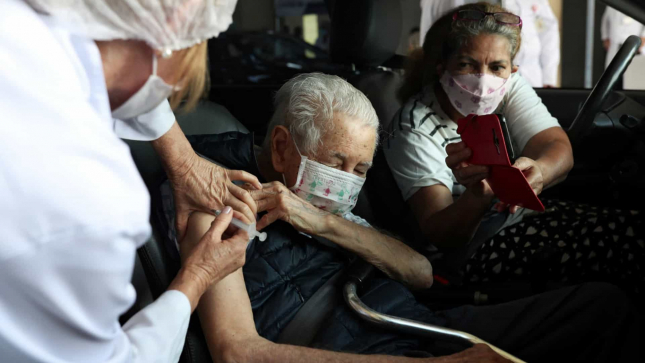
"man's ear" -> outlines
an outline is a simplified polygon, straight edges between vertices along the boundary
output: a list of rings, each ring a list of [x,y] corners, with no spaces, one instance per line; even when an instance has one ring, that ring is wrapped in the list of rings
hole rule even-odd
[[[512,68],[511,73],[515,73],[519,70],[519,66],[517,65],[513,65]]]
[[[291,148],[292,148],[291,136],[289,131],[286,127],[279,125],[274,128],[271,135],[271,153],[272,163],[275,171],[279,173],[284,173],[287,167],[287,156],[292,152]]]

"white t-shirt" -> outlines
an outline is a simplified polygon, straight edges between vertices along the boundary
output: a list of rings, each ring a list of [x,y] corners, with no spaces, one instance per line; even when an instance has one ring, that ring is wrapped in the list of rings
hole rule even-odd
[[[448,118],[439,105],[432,87],[427,87],[424,91],[408,101],[395,116],[390,125],[390,136],[384,143],[384,152],[393,175],[406,201],[421,188],[439,184],[444,185],[451,190],[454,198],[458,198],[466,188],[458,184],[451,170],[445,163],[447,155],[445,148],[448,143],[462,141],[457,132],[457,123]],[[502,113],[506,117],[514,148],[520,155],[530,139],[540,132],[552,127],[559,127],[559,123],[548,111],[530,84],[515,72],[510,79],[510,89],[495,113]]]
[[[136,250],[150,237],[149,212],[149,195],[131,157],[129,148],[114,132],[119,122],[112,119],[99,51],[94,41],[73,35],[18,0],[3,0],[0,6],[0,161],[0,361],[6,362],[176,362],[182,350],[191,310],[189,300],[179,291],[168,291],[121,327],[118,319],[134,303],[136,294],[131,282]],[[168,125],[154,131],[140,137],[149,138]]]

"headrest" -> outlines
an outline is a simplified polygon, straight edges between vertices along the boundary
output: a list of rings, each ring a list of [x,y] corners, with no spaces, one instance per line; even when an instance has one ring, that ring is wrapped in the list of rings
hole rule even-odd
[[[330,53],[333,61],[340,63],[352,63],[357,65],[374,66],[380,65],[395,54],[401,38],[402,20],[401,0],[342,0],[334,3],[331,14]]]

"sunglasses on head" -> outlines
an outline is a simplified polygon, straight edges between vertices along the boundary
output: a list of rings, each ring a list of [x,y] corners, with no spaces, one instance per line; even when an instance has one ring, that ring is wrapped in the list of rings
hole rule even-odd
[[[488,16],[492,16],[497,23],[505,25],[522,27],[522,22],[521,18],[517,15],[511,13],[501,12],[492,13],[490,12],[486,12],[474,9],[468,9],[464,10],[459,10],[453,14],[453,22],[458,20],[465,21],[480,21],[484,19]]]

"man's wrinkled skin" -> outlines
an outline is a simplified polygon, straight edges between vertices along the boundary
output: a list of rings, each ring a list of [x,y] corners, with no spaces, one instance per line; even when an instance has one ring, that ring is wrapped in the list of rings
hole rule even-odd
[[[178,237],[180,241],[185,234],[188,218],[193,212],[198,211],[212,214],[212,210],[221,210],[226,206],[231,206],[235,212],[233,216],[248,223],[255,221],[255,215],[257,211],[256,204],[248,191],[234,184],[233,181],[240,181],[245,183],[253,189],[262,189],[262,186],[256,177],[244,171],[236,171],[225,169],[198,156],[194,151],[176,122],[169,131],[159,139],[152,142],[153,147],[159,154],[172,186],[176,205]]]

